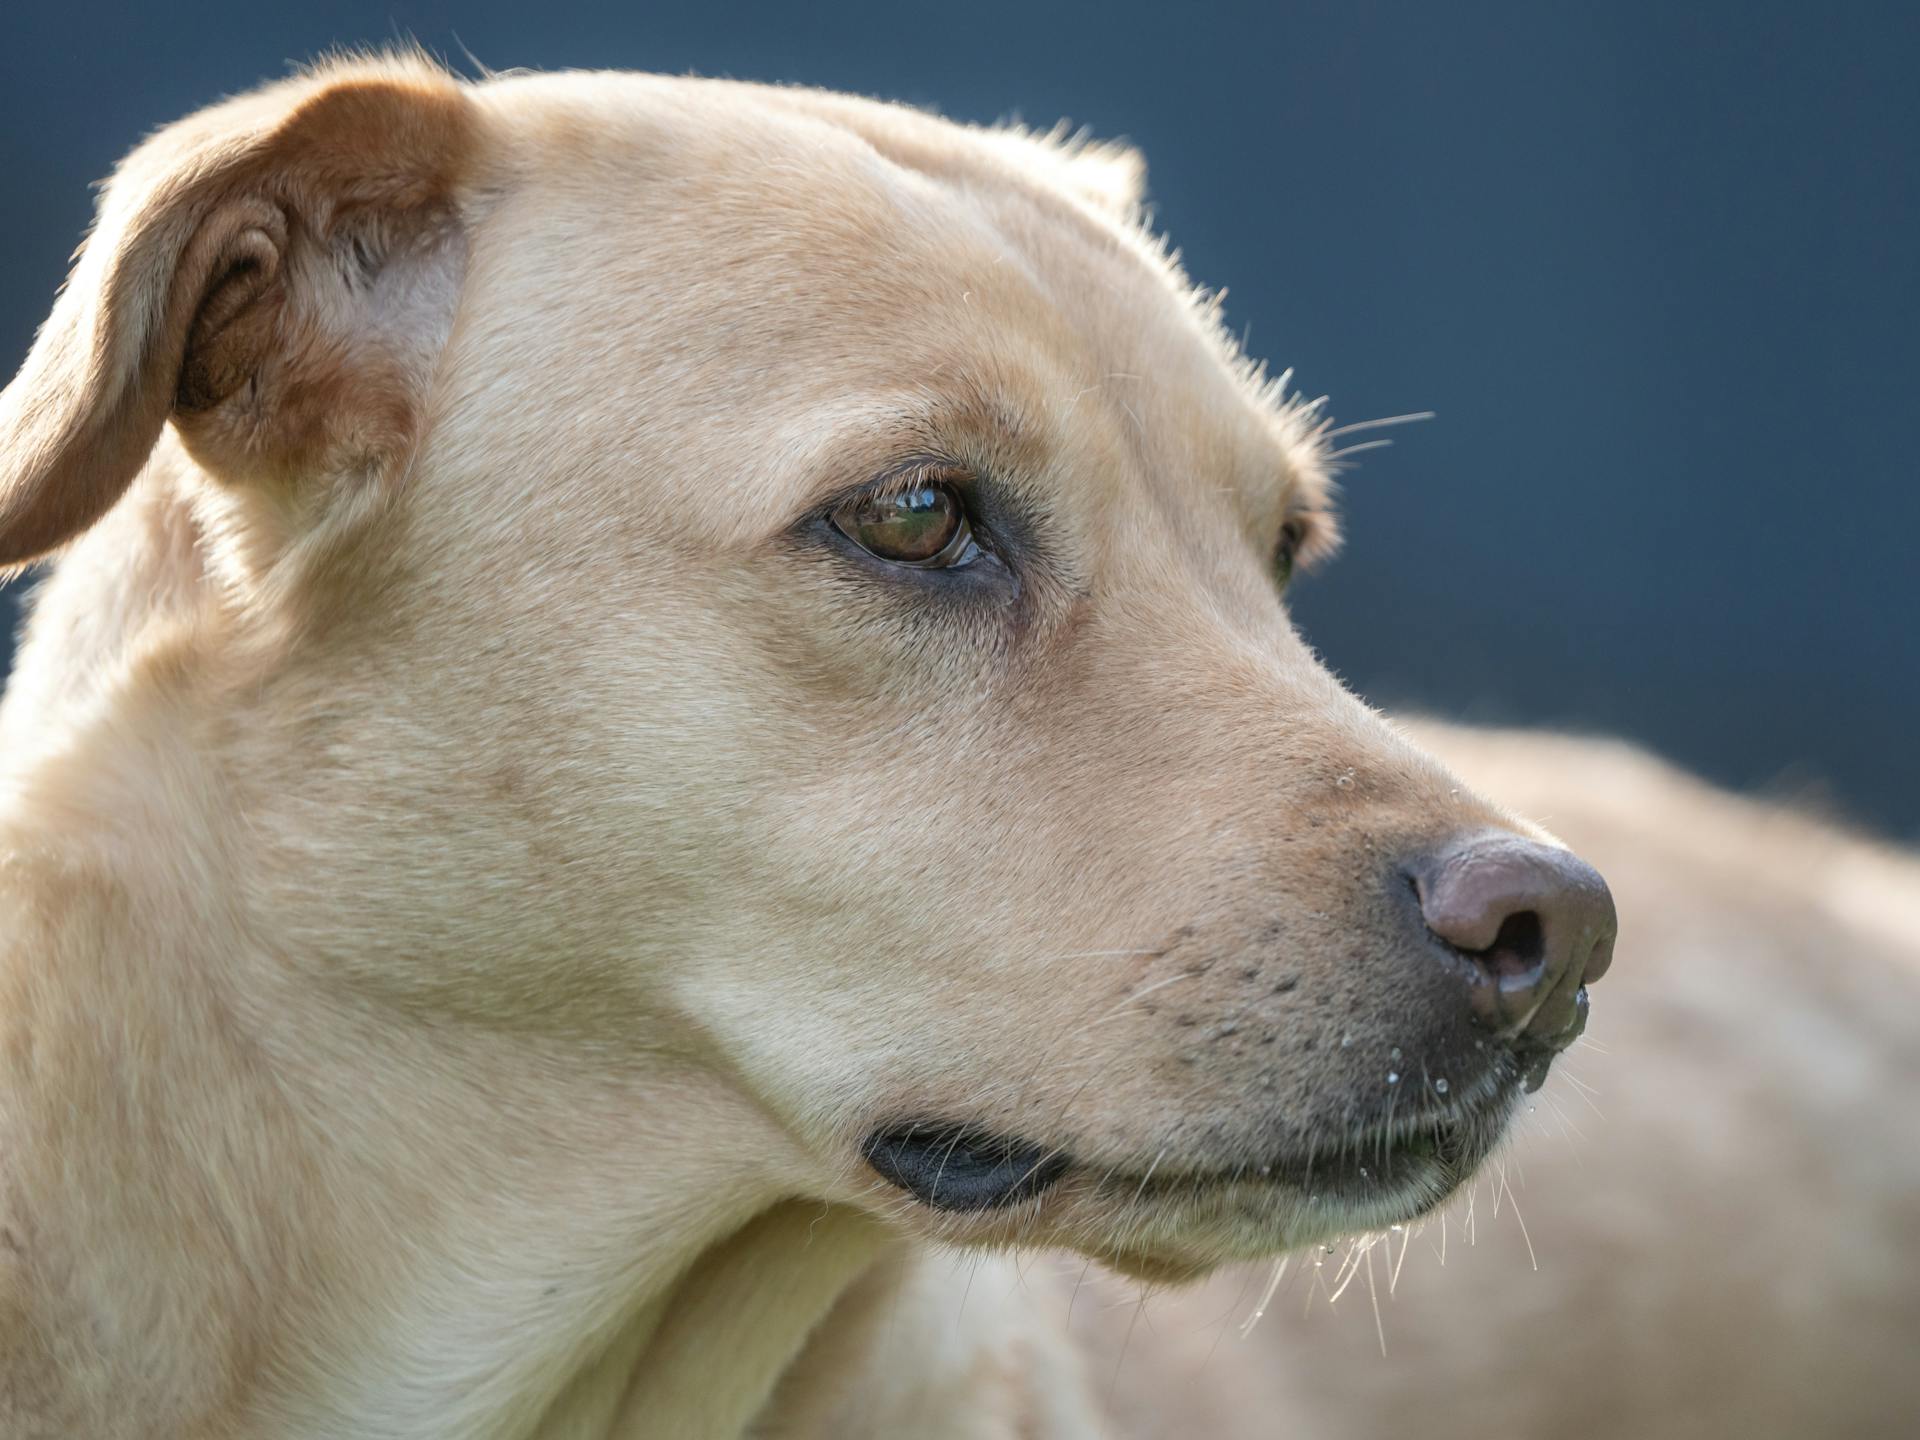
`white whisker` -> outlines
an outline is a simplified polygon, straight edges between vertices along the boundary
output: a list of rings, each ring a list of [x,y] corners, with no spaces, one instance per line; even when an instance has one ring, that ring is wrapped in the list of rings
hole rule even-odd
[[[1249,1336],[1268,1308],[1288,1268],[1291,1256],[1283,1256],[1276,1262],[1267,1284],[1254,1310],[1241,1327],[1240,1334],[1243,1339]]]
[[[1594,1087],[1588,1084],[1572,1073],[1563,1069],[1563,1078],[1569,1083],[1584,1093],[1595,1095],[1599,1093]]]
[[[1301,1314],[1303,1318],[1309,1313],[1315,1295],[1321,1291],[1324,1275],[1324,1256],[1315,1258],[1312,1274],[1312,1281],[1304,1297]]]
[[[1346,424],[1325,431],[1323,438],[1329,440],[1348,434],[1429,420],[1436,418],[1436,411],[1422,411],[1391,416],[1365,421]]]
[[[1329,1298],[1329,1305],[1334,1305],[1360,1270],[1360,1262],[1371,1248],[1374,1236],[1360,1236],[1352,1239],[1339,1272],[1335,1278],[1335,1288]]]
[[[1383,1323],[1377,1297],[1377,1291],[1371,1257],[1371,1248],[1370,1244],[1364,1252],[1370,1302],[1381,1354],[1384,1359],[1387,1353]]]
[[[1507,1189],[1508,1198],[1512,1205],[1512,1209],[1521,1230],[1526,1243],[1532,1268],[1537,1272],[1539,1268],[1537,1258],[1525,1223],[1520,1211],[1516,1197],[1508,1184]],[[1504,1173],[1501,1182],[1506,1183]]]

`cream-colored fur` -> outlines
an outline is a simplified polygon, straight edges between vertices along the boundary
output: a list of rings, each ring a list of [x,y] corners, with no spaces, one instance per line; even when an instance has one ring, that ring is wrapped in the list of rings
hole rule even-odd
[[[1407,1218],[1442,1198],[1439,1186],[1335,1206],[1251,1172],[1276,1139],[1334,1147],[1386,1094],[1393,1056],[1460,1061],[1430,1026],[1452,981],[1408,961],[1405,907],[1382,887],[1393,858],[1467,828],[1523,829],[1337,686],[1289,627],[1270,568],[1283,532],[1310,558],[1332,545],[1323,421],[1254,376],[1133,215],[1136,157],[817,93],[636,76],[503,77],[470,87],[405,59],[339,65],[205,112],[149,140],[114,179],[76,275],[0,410],[0,565],[56,548],[0,720],[0,1431],[30,1436],[1100,1435],[1131,1421],[1008,1248],[1065,1247],[1142,1277],[1176,1280]],[[832,501],[908,463],[972,474],[1018,562],[932,589],[835,550],[815,520]],[[924,1114],[1045,1139],[1073,1166],[1037,1200],[956,1216],[913,1203],[861,1159],[872,1127]]]
[[[1352,1440],[1413,1433],[1436,1440],[1548,1435],[1574,1440],[1908,1436],[1920,1404],[1920,1002],[1920,861],[1780,808],[1726,795],[1620,744],[1422,725],[1415,733],[1468,779],[1544,820],[1607,873],[1629,924],[1631,962],[1609,977],[1593,1027],[1520,1120],[1498,1165],[1415,1233],[1386,1231],[1332,1308],[1327,1304],[1354,1247],[1296,1255],[1265,1313],[1243,1338],[1272,1268],[1225,1270],[1205,1286],[1149,1299],[1089,1276],[1069,1333],[1138,1438],[1299,1436]]]

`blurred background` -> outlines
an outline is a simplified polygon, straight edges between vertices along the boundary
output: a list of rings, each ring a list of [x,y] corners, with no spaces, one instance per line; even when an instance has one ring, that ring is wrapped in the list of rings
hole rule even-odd
[[[414,39],[461,67],[633,67],[807,83],[899,98],[969,120],[1070,121],[1144,147],[1157,214],[1199,281],[1229,287],[1228,314],[1250,345],[1346,422],[1433,409],[1347,475],[1349,553],[1296,591],[1299,619],[1333,666],[1378,703],[1481,719],[1625,734],[1721,782],[1809,801],[1904,840],[1920,840],[1920,495],[1912,430],[1920,378],[1920,11],[1910,4],[1813,6],[1776,0],[1590,6],[1378,4],[1105,4],[659,3],[581,7],[481,1],[280,7],[188,0],[176,6],[17,6],[0,45],[0,169],[9,197],[0,231],[0,367],[19,364],[91,213],[89,189],[145,131],[332,47]],[[0,632],[12,631],[17,590],[0,596]]]

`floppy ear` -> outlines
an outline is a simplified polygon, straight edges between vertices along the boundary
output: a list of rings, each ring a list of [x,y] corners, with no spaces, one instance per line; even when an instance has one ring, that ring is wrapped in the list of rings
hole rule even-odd
[[[96,222],[65,288],[18,375],[0,396],[0,573],[58,547],[102,517],[140,471],[170,415],[197,461],[227,479],[296,478],[313,470],[376,465],[411,442],[423,388],[451,318],[465,252],[453,198],[473,142],[468,102],[461,84],[421,60],[348,62],[217,106],[162,130],[127,158],[104,191]]]

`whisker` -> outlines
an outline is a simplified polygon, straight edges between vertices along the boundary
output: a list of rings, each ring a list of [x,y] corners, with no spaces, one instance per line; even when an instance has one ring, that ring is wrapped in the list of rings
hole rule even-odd
[[[1430,420],[1436,418],[1437,411],[1410,412],[1409,413],[1342,425],[1325,431],[1323,438],[1330,440],[1346,434]]]
[[[1577,1163],[1582,1163],[1578,1146],[1573,1145],[1571,1137],[1578,1137],[1582,1142],[1587,1139],[1584,1133],[1555,1098],[1548,1097],[1554,1115],[1561,1125],[1563,1137],[1568,1138],[1570,1148],[1575,1156]]]
[[[1169,1152],[1171,1146],[1162,1146],[1142,1177],[1138,1187],[1121,1219],[1119,1228],[1128,1234],[1140,1200],[1157,1167]]]
[[[1605,1117],[1595,1101],[1595,1097],[1598,1092],[1571,1074],[1563,1072],[1565,1080],[1574,1087],[1574,1092],[1583,1103],[1599,1118],[1604,1121]]]
[[[1311,1273],[1312,1277],[1311,1284],[1304,1297],[1301,1313],[1303,1318],[1309,1313],[1314,1297],[1322,1290],[1324,1275],[1324,1255],[1315,1257],[1314,1265]]]
[[[1536,1255],[1525,1223],[1520,1211],[1516,1197],[1513,1193],[1510,1185],[1507,1185],[1507,1195],[1526,1243],[1532,1268],[1537,1272],[1539,1268]],[[1502,1183],[1507,1184],[1503,1173]]]
[[[1267,1284],[1254,1310],[1241,1327],[1240,1332],[1242,1339],[1248,1337],[1268,1308],[1290,1264],[1291,1256],[1283,1256],[1276,1262]]]
[[[1384,1359],[1387,1354],[1383,1323],[1379,1306],[1371,1256],[1371,1244],[1364,1252],[1370,1300],[1381,1355]]]
[[[1363,442],[1330,452],[1324,457],[1329,461],[1337,460],[1343,457],[1366,451],[1390,447],[1395,443],[1390,438]]]
[[[1360,1261],[1371,1248],[1374,1236],[1359,1236],[1350,1240],[1347,1253],[1335,1278],[1336,1287],[1329,1297],[1329,1305],[1334,1305],[1360,1270]]]
[[[1391,1299],[1397,1289],[1397,1282],[1399,1274],[1413,1239],[1413,1229],[1409,1227],[1403,1231],[1402,1247],[1398,1259],[1394,1264],[1390,1275],[1389,1294]],[[1391,1254],[1390,1240],[1389,1249]]]

